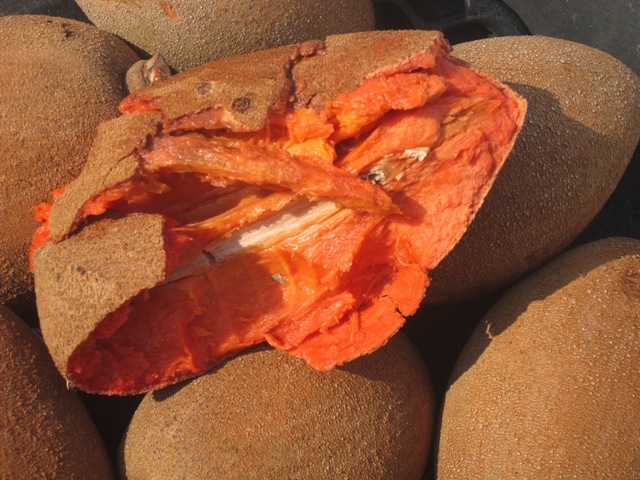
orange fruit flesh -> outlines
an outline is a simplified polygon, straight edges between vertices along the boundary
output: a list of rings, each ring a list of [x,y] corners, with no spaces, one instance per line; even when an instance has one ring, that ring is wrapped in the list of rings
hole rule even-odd
[[[273,116],[264,132],[249,133],[221,131],[175,131],[158,137],[139,153],[141,169],[136,177],[103,193],[86,204],[81,215],[86,218],[114,210],[126,213],[140,211],[165,215],[174,221],[166,282],[141,293],[107,316],[69,358],[67,376],[82,389],[111,393],[131,393],[153,389],[202,372],[240,350],[264,341],[303,359],[317,369],[326,370],[371,351],[385,343],[418,308],[428,283],[427,273],[452,246],[465,227],[479,190],[491,179],[511,144],[519,112],[514,100],[474,72],[453,61],[443,58],[434,69],[365,80],[356,91],[338,98],[319,113],[304,109]],[[205,251],[216,260],[186,276],[172,277],[174,266],[190,262]],[[158,105],[162,102],[142,99],[139,110]],[[273,234],[268,225],[284,225],[285,234]],[[125,110],[136,113],[136,101],[128,98]]]

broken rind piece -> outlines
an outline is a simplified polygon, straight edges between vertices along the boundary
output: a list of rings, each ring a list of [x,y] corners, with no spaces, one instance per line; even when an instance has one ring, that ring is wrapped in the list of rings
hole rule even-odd
[[[428,283],[428,274],[463,235],[510,151],[523,122],[526,103],[505,86],[448,57],[449,47],[439,32],[380,32],[339,36],[215,62],[176,75],[134,93],[121,103],[122,118],[101,126],[86,169],[53,205],[34,245],[34,269],[43,334],[62,373],[79,388],[93,392],[123,394],[148,391],[197,375],[244,348],[263,342],[301,358],[318,370],[327,370],[372,351],[384,344],[419,307]],[[376,182],[366,172],[384,172]]]
[[[148,59],[138,61],[126,71],[125,81],[128,92],[132,93],[139,90],[145,86],[150,85],[167,78],[171,75],[171,71],[163,56],[159,54],[155,54]]]
[[[139,163],[134,154],[136,148],[144,144],[156,130],[161,117],[157,111],[138,115],[124,116],[105,122],[98,126],[96,136],[86,162],[86,166],[78,177],[65,188],[65,192],[57,201],[55,207],[51,211],[48,224],[53,241],[60,241],[71,233],[80,220],[78,216],[83,206],[102,191],[119,184],[135,176],[139,168]]]
[[[35,291],[39,302],[39,314],[42,318],[51,319],[62,316],[66,319],[76,320],[65,324],[63,331],[59,335],[49,331],[49,324],[45,321],[42,329],[47,331],[46,342],[54,360],[61,372],[67,368],[66,362],[78,344],[85,340],[96,328],[101,320],[144,289],[152,288],[166,276],[168,260],[165,249],[165,233],[167,229],[167,219],[157,215],[136,214],[117,220],[107,219],[90,225],[64,242],[48,242],[37,250],[37,260],[34,264],[34,274],[39,280]],[[77,321],[84,316],[85,321]]]

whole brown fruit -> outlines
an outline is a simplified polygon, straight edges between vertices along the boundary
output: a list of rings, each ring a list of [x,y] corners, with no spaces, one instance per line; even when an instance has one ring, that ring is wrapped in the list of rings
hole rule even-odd
[[[287,0],[278,2],[246,0],[79,0],[77,2],[91,21],[100,28],[118,35],[149,54],[161,53],[170,66],[177,70],[183,70],[216,59],[298,42],[309,39],[324,38],[328,35],[375,29],[373,4],[371,0]]]
[[[130,479],[200,478],[285,479],[345,478],[360,479],[419,479],[426,463],[431,441],[435,405],[430,383],[424,364],[410,342],[399,333],[384,347],[347,365],[328,372],[320,372],[283,352],[267,349],[254,350],[233,359],[216,370],[186,384],[147,394],[135,414],[125,437],[119,464],[123,477]]]
[[[43,343],[30,329],[27,324],[5,307],[0,305],[0,400],[0,478],[15,479],[57,478],[64,479],[113,479],[113,470],[102,441],[77,393],[66,388],[66,383],[56,369]]]
[[[78,174],[90,147],[95,128],[99,122],[117,115],[117,105],[124,95],[123,83],[126,70],[140,58],[123,41],[90,25],[67,19],[33,15],[14,15],[0,18],[0,49],[3,67],[0,73],[0,179],[0,226],[0,304],[7,303],[20,312],[33,307],[33,286],[28,264],[28,253],[31,239],[38,224],[34,219],[33,206],[51,199],[51,191],[68,183]]]
[[[640,338],[640,239],[608,238],[566,252],[513,287],[492,307],[473,333],[460,356],[449,382],[443,405],[437,460],[438,479],[596,479],[602,478],[623,479],[637,478],[640,471]]]
[[[554,38],[525,36],[492,38],[456,45],[452,54],[511,87],[529,101],[527,115],[519,138],[478,214],[461,240],[433,272],[427,301],[434,303],[454,302],[480,295],[507,285],[546,262],[567,247],[585,228],[602,208],[624,172],[640,139],[640,80],[628,67],[608,54],[588,46]]]

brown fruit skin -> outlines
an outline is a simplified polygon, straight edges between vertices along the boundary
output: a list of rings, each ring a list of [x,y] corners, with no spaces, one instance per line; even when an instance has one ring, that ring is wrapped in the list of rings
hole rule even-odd
[[[30,479],[50,478],[71,479],[110,479],[114,477],[112,467],[101,439],[77,393],[67,390],[65,382],[55,368],[44,345],[40,340],[21,319],[4,306],[0,306],[0,399],[0,478],[15,479],[21,478]]]
[[[127,68],[140,58],[123,41],[90,25],[68,19],[30,15],[0,17],[0,49],[3,67],[0,77],[0,103],[2,110],[0,117],[0,188],[0,279],[0,304],[7,304],[21,313],[33,307],[33,283],[28,268],[28,253],[32,236],[38,224],[34,219],[33,206],[51,199],[51,191],[66,184],[78,174],[90,147],[95,128],[99,122],[117,115],[117,105],[124,95],[122,84]]]
[[[167,1],[145,0],[77,0],[78,4],[90,20],[100,28],[118,35],[149,54],[161,53],[171,67],[179,71],[213,60],[253,51],[267,49],[334,34],[347,33],[375,29],[373,2],[369,0],[303,0],[278,2],[246,0],[175,0]]]
[[[44,340],[55,364],[62,375],[68,378],[67,363],[74,350],[97,326],[100,320],[113,311],[142,289],[152,288],[164,278],[166,271],[166,253],[164,246],[165,219],[158,215],[135,214],[119,219],[108,219],[88,226],[67,241],[57,244],[49,242],[38,249],[34,263],[39,320]],[[59,259],[68,268],[56,269],[55,258]],[[79,242],[84,248],[75,248]],[[108,394],[113,392],[90,392]]]
[[[601,209],[616,186],[631,158],[640,138],[640,79],[618,60],[596,49],[568,41],[543,37],[500,37],[460,44],[454,47],[452,55],[468,62],[474,67],[505,83],[528,100],[529,107],[523,128],[515,146],[476,217],[459,243],[432,273],[432,279],[426,301],[432,303],[452,303],[480,295],[503,287],[543,264],[566,248],[584,229]]]
[[[637,478],[640,467],[640,343],[640,239],[610,238],[581,246],[565,253],[512,288],[491,309],[472,335],[457,362],[444,400],[437,458],[438,479],[492,479],[501,478],[582,479],[603,478],[626,479]]]
[[[328,372],[319,372],[283,352],[262,348],[237,356],[213,372],[182,385],[147,394],[135,414],[123,441],[119,463],[120,473],[126,479],[202,478],[283,479],[345,478],[362,479],[419,479],[426,463],[431,441],[435,404],[427,371],[415,348],[402,334],[398,334],[384,347],[347,365]]]

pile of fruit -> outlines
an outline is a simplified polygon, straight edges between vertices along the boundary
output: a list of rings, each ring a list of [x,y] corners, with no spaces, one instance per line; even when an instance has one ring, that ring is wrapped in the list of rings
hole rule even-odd
[[[640,140],[640,79],[623,63],[594,48],[560,39],[532,36],[489,38],[451,46],[440,32],[413,30],[376,31],[371,2],[291,2],[277,15],[266,2],[123,2],[77,0],[91,23],[44,15],[0,16],[0,45],[5,67],[0,76],[0,363],[0,478],[87,478],[352,479],[635,478],[640,465],[640,238],[608,237],[576,246],[576,242],[615,190]]]

